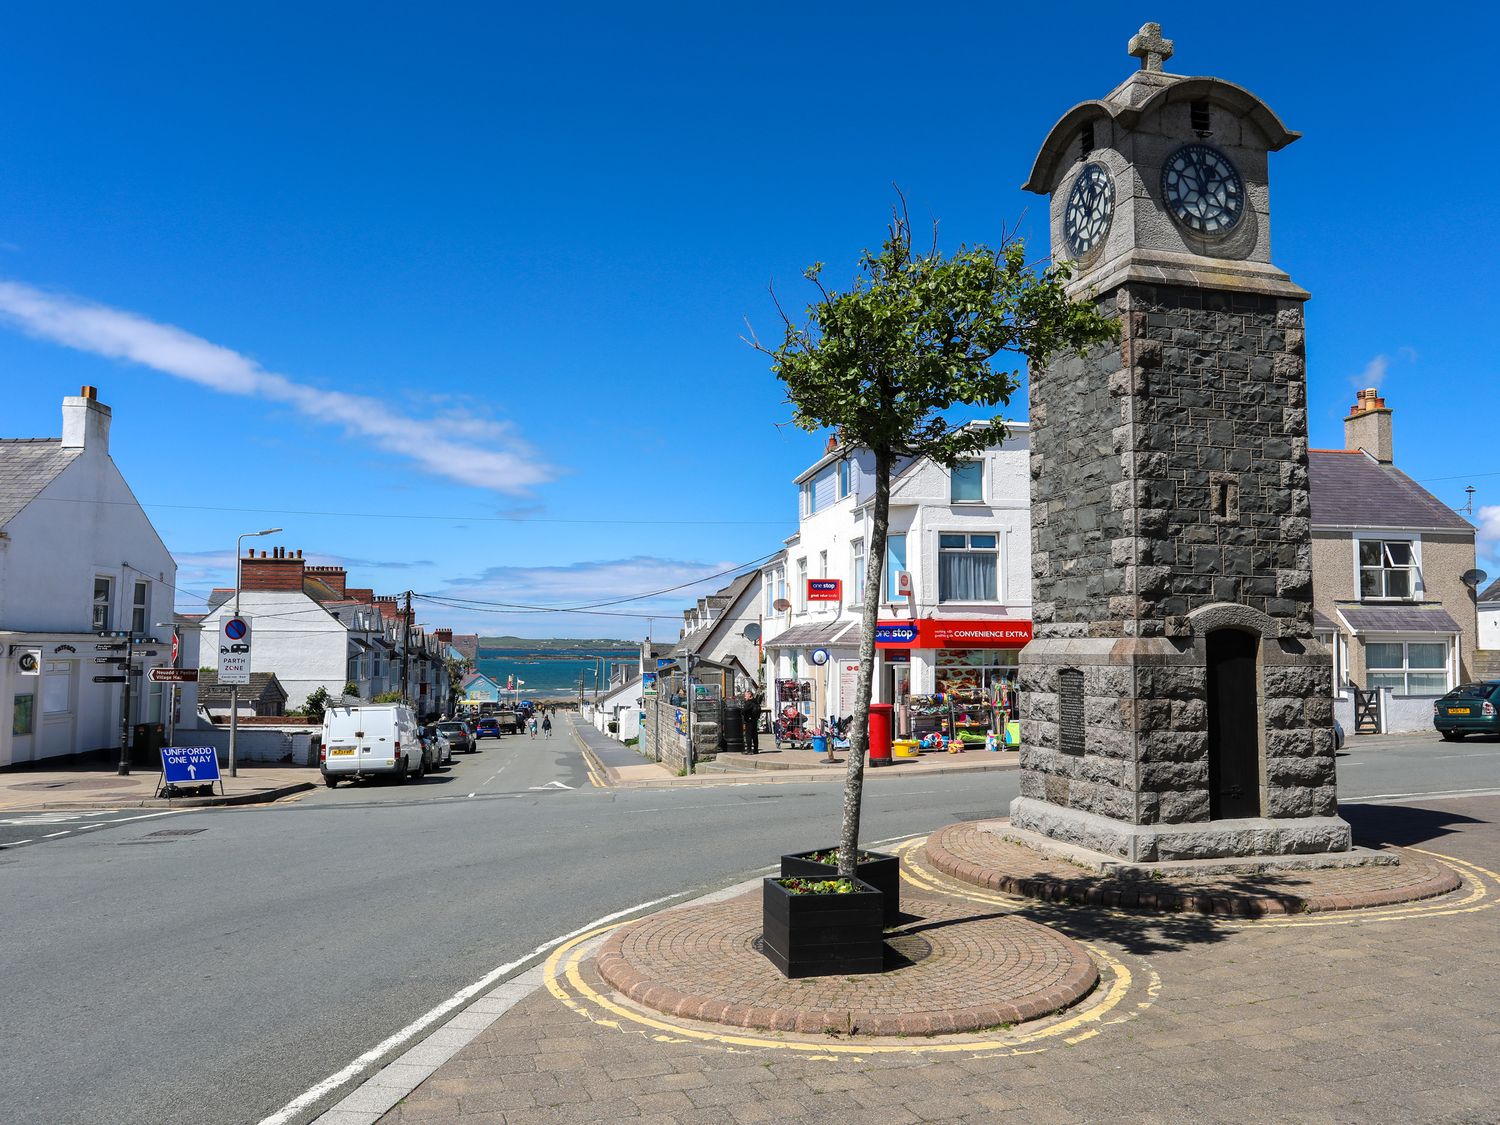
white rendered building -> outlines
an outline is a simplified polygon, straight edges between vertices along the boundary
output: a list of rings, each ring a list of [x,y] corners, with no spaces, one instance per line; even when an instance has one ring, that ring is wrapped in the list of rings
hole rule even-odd
[[[0,767],[120,746],[122,723],[166,723],[170,694],[164,685],[151,683],[143,669],[171,663],[171,629],[156,624],[172,621],[176,564],[108,453],[111,410],[98,401],[93,387],[84,387],[80,395],[63,398],[61,438],[0,439],[0,645]],[[135,641],[133,656],[141,674],[132,678],[127,714],[124,684],[110,681],[124,675],[127,639]],[[195,685],[183,685],[178,712],[192,715],[196,708]]]
[[[1029,426],[1017,422],[1007,438],[953,470],[927,460],[896,464],[891,483],[890,516],[873,698],[896,706],[897,733],[921,733],[938,727],[936,697],[941,695],[942,721],[979,728],[997,726],[997,707],[1011,705],[1018,651],[1030,638]],[[782,712],[799,695],[799,708],[812,722],[853,712],[867,544],[870,540],[874,490],[873,455],[830,443],[825,456],[797,477],[801,519],[781,558],[765,567],[762,600],[767,706]]]

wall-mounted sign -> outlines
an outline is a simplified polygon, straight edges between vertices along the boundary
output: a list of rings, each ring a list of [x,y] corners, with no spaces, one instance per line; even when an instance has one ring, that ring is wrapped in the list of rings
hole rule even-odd
[[[882,651],[882,658],[888,664],[904,664],[909,665],[911,661],[911,654],[908,649],[894,648],[890,648]]]
[[[658,674],[653,672],[647,672],[642,674],[642,694],[648,696],[655,696],[657,692]]]
[[[841,602],[842,598],[842,581],[838,579],[815,578],[807,580],[807,598],[808,602],[821,601]]]
[[[876,629],[875,642],[877,646],[911,645],[916,639],[917,633],[915,625],[909,622],[890,622],[886,623],[877,623]]]
[[[816,648],[811,651],[810,656],[811,661],[816,665],[821,666],[827,664],[830,658],[830,654],[826,649],[820,648]]]
[[[41,649],[23,649],[16,659],[16,669],[20,675],[31,676],[36,676],[40,675],[42,653]]]
[[[1028,620],[950,619],[939,620],[925,618],[909,622],[884,622],[876,624],[876,647],[941,648],[1023,648],[1032,638],[1032,622]]]
[[[898,572],[896,576],[896,591],[898,596],[910,598],[911,594],[911,577],[910,572],[902,570]]]

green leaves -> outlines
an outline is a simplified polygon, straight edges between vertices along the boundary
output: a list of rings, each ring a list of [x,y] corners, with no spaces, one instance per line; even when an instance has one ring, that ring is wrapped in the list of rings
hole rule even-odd
[[[956,428],[941,415],[956,405],[1003,407],[1019,387],[1020,364],[1037,365],[1062,350],[1077,350],[1116,337],[1117,324],[1099,315],[1090,301],[1070,301],[1064,289],[1071,276],[1065,263],[1039,269],[1027,262],[1022,242],[1009,238],[998,248],[961,246],[946,258],[938,249],[915,253],[907,220],[898,210],[880,252],[863,251],[854,283],[844,292],[830,292],[819,281],[825,264],[816,262],[804,272],[820,291],[800,325],[786,319],[783,344],[772,352],[772,369],[786,387],[795,425],[807,430],[838,428],[847,444],[902,456],[927,456],[949,465],[1005,435],[1002,421],[995,417],[988,432]]]

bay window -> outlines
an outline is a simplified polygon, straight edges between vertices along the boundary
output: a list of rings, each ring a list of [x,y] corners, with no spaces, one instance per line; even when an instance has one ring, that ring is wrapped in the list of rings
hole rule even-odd
[[[1367,690],[1386,686],[1398,695],[1441,695],[1449,690],[1448,661],[1448,643],[1444,641],[1390,641],[1386,642],[1367,642],[1365,652]]]

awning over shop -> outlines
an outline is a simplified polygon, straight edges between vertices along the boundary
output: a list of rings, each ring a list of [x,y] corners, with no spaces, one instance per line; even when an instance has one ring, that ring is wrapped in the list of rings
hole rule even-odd
[[[1363,606],[1359,607],[1339,607],[1336,611],[1354,634],[1405,633],[1420,633],[1451,635],[1460,633],[1460,627],[1445,610],[1436,607],[1428,608],[1405,606],[1380,607]]]
[[[837,620],[835,621],[794,626],[765,643],[765,647],[794,648],[807,648],[824,647],[837,643],[839,639],[852,632],[857,638],[858,622]]]

